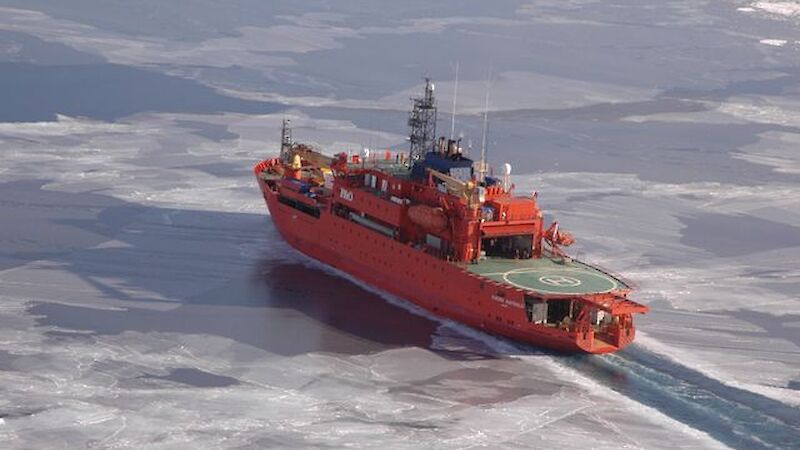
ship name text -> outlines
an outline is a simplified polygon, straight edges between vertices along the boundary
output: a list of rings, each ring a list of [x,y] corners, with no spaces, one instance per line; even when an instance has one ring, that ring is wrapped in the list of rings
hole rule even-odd
[[[524,309],[522,302],[512,300],[498,295],[493,295],[491,298],[505,307],[511,306],[520,309]]]

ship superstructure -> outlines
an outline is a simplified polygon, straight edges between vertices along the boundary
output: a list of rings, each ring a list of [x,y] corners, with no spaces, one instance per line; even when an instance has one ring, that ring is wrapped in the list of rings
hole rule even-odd
[[[500,335],[556,350],[596,353],[613,352],[631,343],[635,335],[633,314],[647,312],[647,307],[627,299],[631,285],[606,271],[571,258],[562,249],[574,242],[573,236],[559,229],[557,221],[546,225],[535,194],[517,197],[510,181],[510,166],[506,165],[499,178],[488,175],[485,160],[476,162],[465,155],[459,140],[436,136],[436,105],[433,84],[427,79],[423,96],[414,99],[409,119],[411,147],[409,153],[363,151],[353,155],[342,153],[330,156],[292,140],[288,124],[284,121],[280,156],[257,163],[254,172],[276,227],[287,242],[300,251],[376,287],[406,299],[434,313]]]

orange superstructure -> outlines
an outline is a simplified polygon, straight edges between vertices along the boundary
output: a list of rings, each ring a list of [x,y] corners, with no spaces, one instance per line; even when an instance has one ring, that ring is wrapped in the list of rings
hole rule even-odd
[[[560,230],[555,222],[546,227],[535,195],[515,196],[506,174],[503,180],[488,176],[461,152],[460,142],[435,138],[435,104],[432,85],[427,83],[424,97],[416,99],[410,118],[412,151],[407,155],[393,153],[325,156],[309,147],[293,143],[285,123],[280,157],[260,162],[253,169],[276,227],[287,242],[302,252],[378,288],[400,296],[432,312],[487,331],[540,346],[563,351],[602,353],[615,351],[631,343],[635,334],[632,315],[647,312],[647,307],[627,299],[631,285],[605,271],[570,258],[561,249],[575,241],[571,235]]]

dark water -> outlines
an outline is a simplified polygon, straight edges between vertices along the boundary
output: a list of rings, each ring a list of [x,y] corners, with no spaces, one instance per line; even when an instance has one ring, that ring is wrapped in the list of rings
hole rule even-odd
[[[207,388],[222,387],[226,387],[239,384],[237,379],[230,377],[218,375],[207,372],[194,368],[177,368],[172,370],[166,375],[161,376],[157,375],[151,375],[140,377],[147,380],[162,380],[175,382],[189,385],[195,387]]]
[[[130,301],[134,305],[124,310],[97,309],[96,304],[35,303],[30,312],[41,316],[39,324],[114,336],[127,331],[155,331],[218,335],[278,354],[291,355],[319,351],[353,354],[371,353],[404,346],[429,347],[437,323],[391,304],[346,280],[276,255],[254,261],[243,259],[238,250],[239,246],[264,244],[263,235],[274,231],[268,218],[261,215],[207,211],[175,210],[137,205],[97,193],[72,193],[44,190],[44,179],[0,183],[0,270],[44,259],[53,261],[113,299]],[[95,246],[112,238],[126,245],[104,248]],[[125,291],[97,280],[117,279]],[[128,292],[155,292],[167,301],[146,295],[134,295]],[[155,304],[170,305],[168,310],[151,307]],[[172,216],[171,223],[164,223],[164,215]]]
[[[39,303],[31,306],[28,312],[39,317],[38,324],[88,332],[94,335],[118,335],[127,331],[216,335],[284,356],[291,356],[313,352],[330,352],[340,354],[367,354],[409,346],[428,348],[438,323],[386,302],[379,297],[341,278],[295,263],[264,262],[253,274],[249,282],[235,280],[196,296],[187,298],[167,311],[132,307],[122,310],[111,310],[51,303]],[[76,264],[75,268],[87,279],[112,276],[125,278],[127,273],[115,271],[115,266],[101,267],[91,264]],[[130,249],[130,256],[115,253],[128,251],[115,249],[105,254],[95,254],[90,258],[112,262],[123,259],[135,262],[137,249]],[[159,283],[148,284],[148,289],[159,289]],[[125,283],[141,282],[136,276]],[[59,332],[48,333],[63,338]]]
[[[39,259],[60,259],[79,249],[93,246],[112,238],[119,233],[122,227],[136,219],[146,208],[107,196],[89,193],[78,194],[44,190],[41,187],[49,181],[43,180],[24,180],[0,184],[0,243],[0,270],[18,266]]]
[[[679,219],[687,227],[682,230],[681,243],[691,246],[704,249],[719,257],[743,256],[759,252],[800,246],[800,228],[785,224],[747,215],[731,215],[723,214],[704,213],[689,217]]]
[[[160,37],[178,41],[199,41],[211,38],[237,35],[236,29],[247,26],[267,27],[271,25],[287,23],[286,17],[312,13],[334,13],[353,16],[356,24],[389,27],[396,25],[403,20],[430,13],[433,17],[441,17],[456,11],[462,16],[483,16],[487,13],[484,0],[449,0],[434,2],[427,0],[409,0],[402,2],[383,2],[377,9],[373,0],[351,0],[344,2],[299,2],[295,0],[227,0],[222,8],[218,2],[205,0],[191,2],[191,9],[183,2],[166,2],[162,0],[138,0],[122,6],[102,0],[73,0],[66,2],[59,0],[1,0],[0,4],[14,7],[39,10],[57,18],[72,20],[88,24],[100,29],[135,36]],[[521,1],[492,5],[493,14],[510,16]]]
[[[55,42],[49,42],[28,34],[0,29],[0,48],[6,51],[0,51],[0,62],[22,62],[46,65],[95,64],[101,64],[107,62],[102,56],[78,51],[66,45]]]
[[[343,279],[296,263],[263,263],[248,284],[237,280],[191,298],[166,311],[143,308],[128,308],[124,310],[111,310],[47,303],[34,304],[28,312],[37,316],[40,325],[85,331],[98,335],[118,335],[127,331],[150,332],[173,332],[187,334],[208,334],[227,338],[277,354],[291,356],[313,352],[330,352],[340,354],[368,354],[406,346],[429,347],[437,323],[395,306]],[[89,277],[111,276],[113,272],[90,271],[86,265],[80,272]],[[108,256],[115,261],[120,256]]]
[[[54,119],[57,114],[87,117],[102,120],[114,120],[134,114],[151,111],[204,113],[235,112],[261,114],[279,111],[281,106],[269,103],[236,99],[218,94],[212,89],[193,81],[162,74],[152,71],[114,64],[89,64],[50,66],[25,63],[0,63],[0,122],[45,121]]]

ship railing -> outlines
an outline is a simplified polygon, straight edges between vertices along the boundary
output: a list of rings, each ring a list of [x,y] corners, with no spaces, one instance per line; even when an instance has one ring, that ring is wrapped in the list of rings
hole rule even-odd
[[[268,166],[270,160],[263,160],[255,165],[254,168],[254,173],[257,175],[264,171]]]

